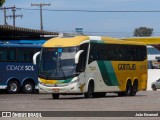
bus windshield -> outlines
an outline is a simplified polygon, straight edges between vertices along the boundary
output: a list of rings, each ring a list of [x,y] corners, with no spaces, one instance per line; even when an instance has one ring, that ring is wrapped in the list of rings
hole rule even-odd
[[[75,76],[76,71],[75,58],[76,52],[78,51],[78,47],[67,47],[63,48],[46,48],[42,49],[40,63],[39,75],[44,78],[47,79],[67,79]]]

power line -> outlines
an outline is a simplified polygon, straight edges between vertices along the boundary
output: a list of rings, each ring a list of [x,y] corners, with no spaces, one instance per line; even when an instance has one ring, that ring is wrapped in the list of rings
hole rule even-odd
[[[112,10],[114,11],[110,10],[76,10],[68,9],[70,10],[64,9],[59,10],[57,9],[42,9],[45,11],[50,11],[65,12],[93,12],[97,13],[95,12],[100,13],[110,12],[113,13],[147,13],[160,12],[160,10],[114,10],[116,11]],[[33,9],[25,8],[21,8],[19,9],[28,10],[40,10],[38,9]]]
[[[43,10],[49,11],[53,11],[66,12],[93,12],[97,13],[95,12],[100,13],[111,12],[115,13],[113,12],[117,13],[120,12],[124,13],[129,12],[142,12],[140,13],[149,12],[160,12],[160,10],[158,11],[105,11],[91,10],[57,10],[49,9],[45,9]]]

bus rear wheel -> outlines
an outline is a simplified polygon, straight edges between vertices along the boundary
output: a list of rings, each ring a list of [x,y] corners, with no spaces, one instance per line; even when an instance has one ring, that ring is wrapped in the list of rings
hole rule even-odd
[[[125,96],[131,96],[132,87],[130,79],[129,81],[127,81],[126,87]]]
[[[125,92],[118,92],[118,96],[120,97],[125,96]]]
[[[119,97],[124,96],[130,96],[131,94],[132,87],[130,79],[128,82],[127,80],[126,89],[124,92],[118,92],[118,96],[121,96]]]
[[[59,99],[59,94],[57,94],[53,93],[52,96],[53,99]]]
[[[7,92],[10,94],[15,94],[19,92],[20,88],[20,86],[18,82],[14,80],[15,81],[10,81],[7,86]]]
[[[28,94],[30,94],[34,92],[34,86],[33,82],[29,81],[25,81],[27,82],[24,82],[22,89],[23,93]]]
[[[138,81],[134,81],[133,85],[131,89],[131,96],[135,96],[137,91],[138,91]]]

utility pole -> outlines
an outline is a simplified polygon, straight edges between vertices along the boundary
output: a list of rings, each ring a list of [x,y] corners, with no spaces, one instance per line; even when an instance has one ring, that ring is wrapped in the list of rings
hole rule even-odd
[[[11,7],[13,14],[14,15],[10,15],[8,16],[4,15],[7,16],[5,18],[6,21],[6,18],[10,17],[8,18],[13,18],[13,26],[15,26],[15,20],[17,17],[21,17],[22,19],[23,15],[17,15],[15,14],[16,10],[16,9],[15,5],[14,7]],[[5,15],[6,13],[4,12]]]
[[[5,7],[3,8],[4,12],[4,25],[7,25],[6,16],[6,8]]]
[[[52,4],[39,3],[41,4],[31,4],[31,6],[39,6],[40,8],[40,22],[41,30],[43,30],[43,22],[42,9],[43,6],[50,6]]]
[[[4,11],[4,25],[7,25],[7,22],[6,17],[7,19],[6,10],[9,9],[13,9],[15,7],[3,7],[5,8],[0,8],[0,9]]]

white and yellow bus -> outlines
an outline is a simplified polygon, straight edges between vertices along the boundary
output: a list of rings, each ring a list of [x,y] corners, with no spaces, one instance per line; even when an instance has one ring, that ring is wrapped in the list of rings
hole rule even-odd
[[[97,97],[101,97],[105,96],[107,92],[111,92],[116,93],[120,96],[135,96],[137,91],[146,90],[147,86],[147,67],[148,65],[147,60],[147,56],[146,45],[142,43],[138,42],[130,41],[126,41],[108,37],[90,36],[76,36],[78,37],[62,38],[54,38],[49,40],[43,44],[41,51],[35,54],[32,61],[36,64],[36,58],[38,54],[40,54],[39,73],[39,93],[51,93],[53,98],[54,99],[58,99],[60,95],[73,94],[84,94],[85,98]]]

